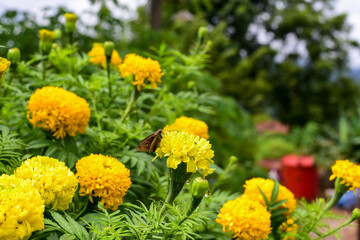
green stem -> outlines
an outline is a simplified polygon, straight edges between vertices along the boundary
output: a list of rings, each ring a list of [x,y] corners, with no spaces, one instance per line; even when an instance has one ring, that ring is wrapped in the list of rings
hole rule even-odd
[[[13,70],[12,73],[11,77],[9,81],[8,86],[5,90],[4,94],[4,98],[7,94],[9,89],[9,87],[11,84],[15,76],[15,70]]]
[[[122,123],[128,115],[134,105],[134,104],[136,100],[136,96],[135,98],[136,92],[136,91],[135,87],[134,87],[131,93],[130,100],[128,103],[123,115],[122,116],[120,120],[120,123]]]
[[[111,70],[110,65],[110,61],[107,60],[107,64],[106,62],[107,68],[107,73],[108,85],[109,97],[112,98],[112,85],[110,75],[111,71],[109,70]]]
[[[320,236],[312,240],[324,239],[324,238],[333,234],[340,230],[342,228],[348,225],[356,219],[349,218],[351,219],[348,219],[347,221],[340,225],[336,228],[329,231],[323,235]]]
[[[42,59],[42,81],[45,81],[46,73],[46,64],[45,59]]]
[[[84,207],[82,209],[75,217],[74,219],[76,220],[81,216],[82,216],[87,209],[89,204],[87,203],[89,203],[89,199],[87,199],[87,200]]]

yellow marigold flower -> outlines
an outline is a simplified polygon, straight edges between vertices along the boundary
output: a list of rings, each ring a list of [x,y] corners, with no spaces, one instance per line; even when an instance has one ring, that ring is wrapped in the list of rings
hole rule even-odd
[[[75,136],[77,132],[83,134],[86,130],[90,117],[90,111],[89,104],[82,98],[73,93],[58,87],[47,86],[36,90],[36,92],[31,96],[27,106],[28,110],[27,117],[34,127],[44,128],[49,131],[51,131],[56,138],[63,138],[67,135],[71,136]]]
[[[330,181],[335,180],[333,179],[338,178],[342,179],[340,183],[346,186],[351,190],[355,190],[356,188],[360,188],[360,166],[351,162],[348,160],[337,160],[335,164],[335,165],[332,166],[332,174],[330,177]]]
[[[245,189],[244,193],[248,198],[258,202],[265,206],[266,206],[265,201],[259,189],[260,188],[269,200],[271,197],[272,192],[274,185],[274,181],[270,179],[257,178],[253,178],[251,179],[246,181],[245,186],[244,184]],[[287,200],[286,202],[281,205],[281,207],[286,208],[288,208],[288,211],[284,214],[286,215],[290,215],[295,208],[296,206],[296,201],[294,197],[294,194],[285,187],[281,185],[279,185],[279,192],[276,201]]]
[[[0,82],[3,79],[6,71],[10,66],[11,64],[11,62],[4,58],[0,57]]]
[[[65,166],[65,163],[53,158],[44,156],[38,156],[25,160],[20,167],[16,169],[15,174],[18,178],[28,179],[32,184],[40,193],[45,202],[45,205],[55,210],[65,210],[69,208],[69,204],[71,203],[78,185],[78,181],[75,175],[69,168]]]
[[[76,21],[77,19],[77,18],[76,14],[72,13],[66,13],[64,14],[66,21]]]
[[[32,232],[43,229],[44,227],[43,219],[44,207],[44,202],[39,193],[38,190],[33,187],[30,182],[18,178],[13,175],[2,175],[0,178],[0,239],[5,240],[10,240],[27,239],[31,236]]]
[[[78,180],[79,178],[80,188],[79,193],[81,196],[88,195],[91,202],[93,202],[93,197],[101,197],[101,202],[105,208],[111,208],[115,211],[119,205],[123,203],[123,199],[131,185],[130,172],[124,165],[115,158],[98,154],[91,154],[91,155],[83,158],[78,161],[76,165]]]
[[[187,163],[187,172],[196,172],[199,167],[202,171],[204,176],[212,173],[214,169],[210,169],[210,164],[213,163],[212,159],[214,155],[211,145],[207,140],[198,136],[191,135],[185,132],[180,132],[174,131],[172,132],[164,133],[158,148],[157,148],[155,152],[157,156],[164,157],[168,157],[167,162],[167,167],[171,168],[176,169],[178,165],[182,162]]]
[[[39,37],[41,41],[52,42],[53,42],[53,41],[55,37],[55,33],[52,31],[50,31],[46,29],[43,29],[39,30]]]
[[[208,127],[206,123],[202,121],[195,119],[183,116],[181,117],[176,119],[174,123],[170,125],[166,125],[163,130],[164,132],[177,131],[182,132],[186,132],[192,135],[198,136],[207,139],[209,138],[208,129]]]
[[[291,235],[283,238],[281,239],[283,240],[290,240],[295,239],[295,235],[298,229],[298,225],[295,222],[293,218],[288,218],[287,221],[282,223],[278,229],[279,229],[279,231],[290,234]]]
[[[267,239],[271,231],[271,223],[270,219],[271,215],[262,204],[256,202],[249,199],[245,196],[242,196],[234,200],[231,200],[225,203],[220,210],[220,212],[217,216],[216,222],[222,225],[224,232],[228,231],[232,231],[234,239],[243,240],[258,240]]]
[[[90,57],[89,61],[93,64],[96,65],[101,65],[105,70],[106,68],[106,60],[105,51],[104,47],[102,43],[94,43],[92,48],[88,54],[89,58]],[[116,67],[117,67],[121,64],[122,60],[119,54],[116,50],[113,50],[111,58],[111,64]]]
[[[140,91],[142,86],[143,88],[149,82],[152,89],[157,87],[157,83],[161,83],[161,77],[165,74],[161,72],[161,68],[159,62],[150,58],[146,59],[142,57],[135,54],[126,54],[123,64],[119,66],[121,74],[123,78],[130,76],[132,73],[134,76],[134,80],[133,78],[132,84],[137,86],[137,90]]]

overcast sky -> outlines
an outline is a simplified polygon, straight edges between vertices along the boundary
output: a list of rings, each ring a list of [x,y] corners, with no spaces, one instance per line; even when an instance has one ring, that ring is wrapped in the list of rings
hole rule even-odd
[[[94,9],[90,4],[89,0],[0,0],[0,10],[15,8],[21,10],[25,10],[34,12],[38,12],[45,6],[55,6],[62,5],[73,11],[75,13],[79,14],[84,12],[84,10],[89,10]],[[360,0],[337,0],[335,7],[335,11],[339,13],[348,13],[348,22],[352,27],[351,36],[360,42]],[[128,18],[135,13],[137,6],[145,4],[148,0],[120,0],[121,3],[126,3],[128,6],[130,11],[128,12],[118,13],[121,14],[125,14],[125,17]],[[350,63],[351,67],[360,67],[360,50],[357,49],[350,52]]]

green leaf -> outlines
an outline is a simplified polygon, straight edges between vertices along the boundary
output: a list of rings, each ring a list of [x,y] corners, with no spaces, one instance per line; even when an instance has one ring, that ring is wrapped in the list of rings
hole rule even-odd
[[[35,140],[29,143],[27,147],[25,148],[28,149],[34,149],[46,147],[51,145],[53,142],[49,140],[45,139],[39,139]]]
[[[271,201],[270,199],[271,204],[275,202],[278,196],[279,190],[279,182],[276,180],[274,180],[274,185],[272,190],[271,199]]]
[[[81,240],[90,240],[89,234],[88,233],[84,227],[77,222],[66,213],[64,213],[67,220],[70,224],[70,227],[71,225],[73,231],[72,232]]]
[[[284,203],[288,201],[288,199],[283,199],[285,200],[281,200],[276,202],[272,204],[271,205],[269,208],[269,210],[271,210],[275,209],[279,207]]]
[[[58,213],[54,211],[50,210],[49,211],[50,213],[54,219],[60,226],[62,228],[69,233],[73,233],[72,230],[71,225]]]
[[[258,187],[259,190],[262,195],[267,206],[268,208],[270,206],[269,201],[264,193],[261,189],[262,188]]]
[[[277,209],[271,212],[271,216],[274,217],[281,215],[288,211],[288,208],[279,208],[281,209]]]

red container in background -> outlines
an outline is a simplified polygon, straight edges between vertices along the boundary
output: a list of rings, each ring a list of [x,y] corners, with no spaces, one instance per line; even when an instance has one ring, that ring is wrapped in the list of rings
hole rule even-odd
[[[282,170],[281,174],[282,184],[288,188],[294,194],[296,198],[300,199],[300,198],[304,197],[308,200],[314,199],[317,197],[319,185],[319,176],[315,164],[314,160],[312,156],[300,156],[295,154],[293,155],[287,155],[282,158]]]

